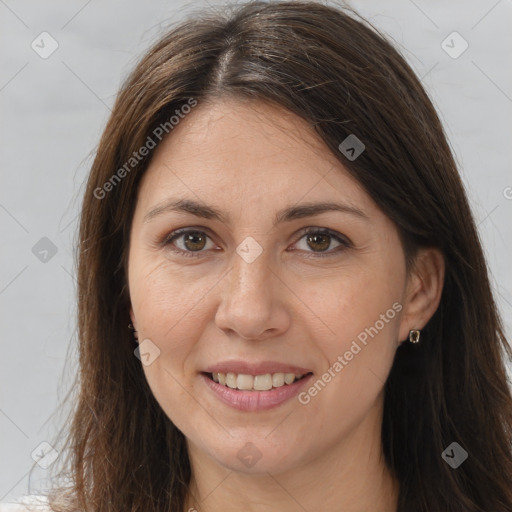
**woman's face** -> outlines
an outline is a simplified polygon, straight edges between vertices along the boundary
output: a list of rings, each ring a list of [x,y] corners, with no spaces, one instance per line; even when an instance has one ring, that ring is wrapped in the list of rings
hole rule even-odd
[[[404,255],[396,228],[304,122],[292,114],[260,102],[225,101],[200,105],[184,117],[157,149],[141,183],[132,225],[128,267],[132,320],[138,332],[145,375],[155,397],[172,422],[185,434],[190,450],[232,470],[255,473],[284,471],[347,448],[356,432],[378,433],[384,386],[398,344],[414,326],[406,325],[402,309],[407,284]],[[315,209],[315,204],[339,204],[339,209]],[[287,384],[294,376],[306,374],[301,380]],[[189,234],[175,233],[184,228]]]

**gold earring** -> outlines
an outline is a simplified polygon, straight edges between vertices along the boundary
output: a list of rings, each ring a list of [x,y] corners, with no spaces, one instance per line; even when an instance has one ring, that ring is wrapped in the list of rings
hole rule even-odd
[[[412,343],[419,343],[420,339],[420,330],[412,329],[414,330],[410,330],[409,335],[409,341]]]
[[[127,328],[133,332],[134,340],[137,341],[138,339],[138,337],[137,332],[132,324],[133,323],[129,323]]]

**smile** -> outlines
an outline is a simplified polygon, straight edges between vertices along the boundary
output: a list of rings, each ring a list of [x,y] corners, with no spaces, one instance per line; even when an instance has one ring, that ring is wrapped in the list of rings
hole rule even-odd
[[[265,391],[291,384],[303,378],[305,374],[284,373],[280,372],[272,374],[268,373],[254,376],[247,374],[225,373],[219,372],[214,372],[208,375],[213,381],[232,389],[252,391]]]
[[[298,394],[307,384],[313,376],[312,372],[303,375],[280,373],[256,375],[226,373],[209,373],[201,372],[200,376],[202,380],[217,399],[235,409],[248,412],[264,411],[282,405]],[[261,387],[265,389],[256,389]]]

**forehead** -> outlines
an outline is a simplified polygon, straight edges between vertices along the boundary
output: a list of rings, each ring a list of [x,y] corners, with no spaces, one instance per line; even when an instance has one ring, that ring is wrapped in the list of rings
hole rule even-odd
[[[233,212],[233,217],[240,217],[245,212],[250,213],[280,210],[284,204],[319,201],[343,201],[370,212],[376,209],[375,204],[305,120],[282,108],[259,101],[241,101],[231,99],[201,104],[184,117],[157,149],[140,185],[138,209],[146,210],[170,196],[178,196],[220,206]]]

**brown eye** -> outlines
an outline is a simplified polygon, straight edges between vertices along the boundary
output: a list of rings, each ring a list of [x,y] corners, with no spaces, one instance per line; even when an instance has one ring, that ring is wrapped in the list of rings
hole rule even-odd
[[[333,256],[347,248],[354,247],[349,239],[338,233],[327,229],[309,228],[295,245],[300,245],[303,239],[306,241],[305,247],[297,247],[304,252],[309,253],[308,257],[322,257]],[[195,229],[182,229],[171,233],[161,244],[168,247],[174,252],[184,256],[194,257],[206,252],[208,241],[212,239],[203,231]],[[331,248],[333,241],[339,245]]]
[[[308,246],[312,248],[322,252],[328,249],[331,243],[331,236],[327,234],[307,234],[306,238]]]
[[[194,251],[200,250],[204,248],[206,244],[206,236],[202,233],[198,231],[193,232],[189,232],[182,235],[182,239],[185,247],[187,250]]]
[[[353,245],[349,239],[338,233],[327,229],[312,228],[308,228],[299,241],[295,244],[297,248],[309,254],[307,257],[323,257],[334,256],[339,253],[348,248],[353,247]],[[331,248],[333,242],[339,244],[333,248]],[[302,243],[303,239],[306,243]],[[301,242],[303,247],[300,247]]]
[[[173,251],[185,256],[199,256],[202,252],[206,252],[205,249],[210,238],[205,232],[199,230],[187,229],[172,232],[162,243],[164,246],[168,246]]]

